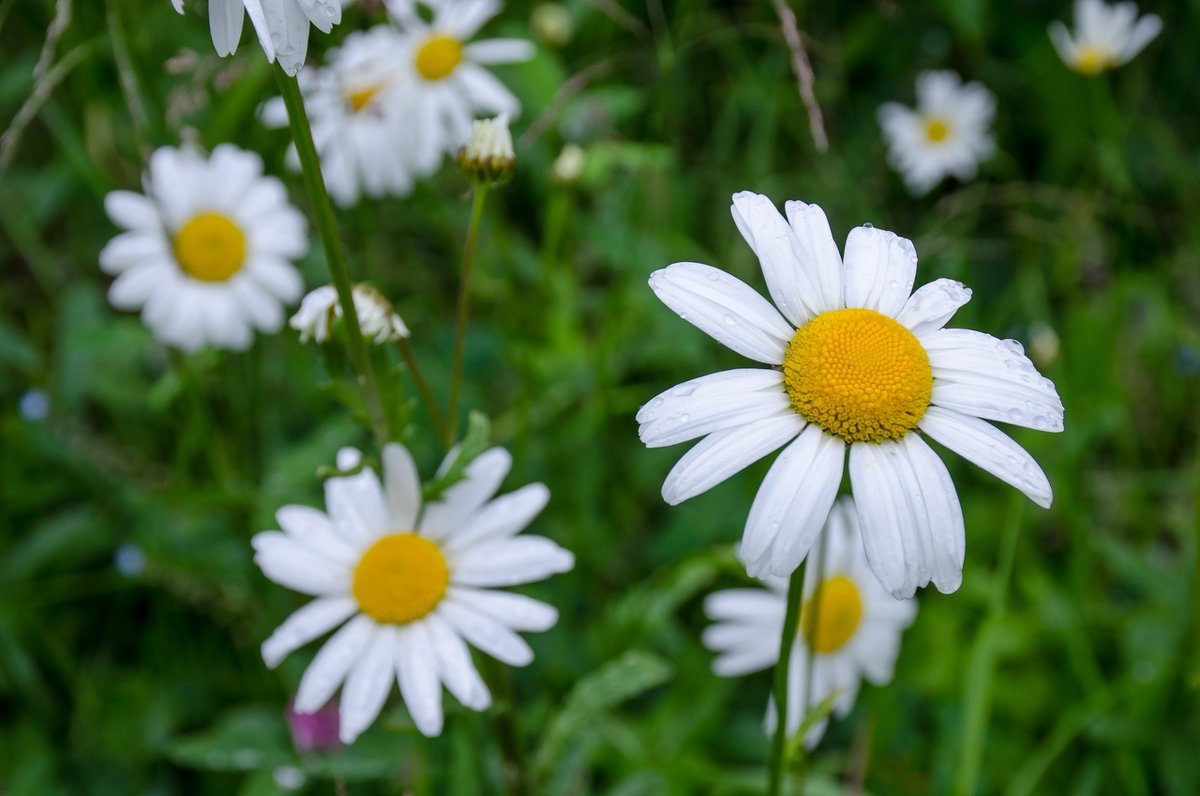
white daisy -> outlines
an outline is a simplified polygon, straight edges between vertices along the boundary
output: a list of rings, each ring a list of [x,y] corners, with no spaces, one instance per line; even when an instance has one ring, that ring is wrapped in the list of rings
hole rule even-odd
[[[836,693],[834,716],[844,717],[854,705],[861,677],[879,686],[891,680],[903,630],[911,624],[916,614],[915,600],[897,600],[882,589],[865,559],[857,516],[852,499],[844,498],[834,505],[824,529],[824,557],[818,544],[805,572],[799,626],[788,660],[788,699],[785,729],[789,736],[796,734],[810,709]],[[775,666],[779,658],[780,638],[787,607],[787,578],[765,578],[766,588],[733,589],[714,593],[704,602],[707,615],[715,622],[703,633],[703,644],[718,654],[712,668],[718,676],[735,677]],[[809,749],[821,739],[828,719],[813,724],[804,738]],[[768,706],[767,733],[774,732],[776,712],[773,698]],[[808,670],[810,648],[812,653],[812,671]]]
[[[1024,450],[980,417],[1053,432],[1063,429],[1063,407],[1052,383],[1039,375],[1018,344],[970,330],[941,328],[971,294],[961,283],[941,278],[912,293],[917,257],[911,241],[868,226],[853,229],[846,242],[844,266],[821,208],[790,200],[785,220],[767,197],[745,192],[733,195],[733,219],[757,256],[777,310],[745,283],[711,266],[680,262],[650,275],[650,286],[668,307],[724,345],[769,367],[722,371],[681,384],[652,399],[637,415],[641,440],[653,448],[704,437],[673,467],[662,488],[663,498],[673,505],[703,492],[785,444],[758,491],[745,528],[742,551],[751,575],[790,575],[808,552],[839,490],[846,454],[869,561],[883,584],[893,595],[907,597],[931,580],[943,592],[955,591],[961,582],[965,544],[962,511],[948,471],[924,439],[925,434],[1022,491],[1039,505],[1049,506],[1053,495],[1044,473]]]
[[[355,284],[352,289],[353,300],[363,337],[376,344],[382,344],[411,336],[409,330],[403,320],[394,310],[390,302],[375,288],[365,284]],[[301,343],[313,339],[320,344],[329,338],[333,321],[341,318],[343,314],[336,288],[332,285],[325,285],[312,291],[303,298],[299,310],[289,321],[289,325],[300,332]]]
[[[979,162],[991,154],[995,145],[989,131],[995,112],[994,96],[981,83],[973,82],[963,85],[958,75],[949,71],[928,71],[919,73],[916,84],[917,106],[915,110],[893,102],[885,103],[879,107],[878,117],[887,140],[889,163],[902,174],[911,193],[918,195],[926,193],[947,175],[966,181],[975,176]]]
[[[1138,8],[1132,1],[1110,5],[1100,0],[1077,0],[1074,7],[1075,31],[1074,37],[1060,21],[1050,24],[1050,37],[1060,56],[1066,64],[1079,73],[1092,76],[1124,64],[1144,49],[1162,31],[1162,20],[1157,15],[1148,14],[1138,19]]]
[[[211,35],[217,54],[223,57],[235,53],[242,30],[244,15],[248,14],[269,62],[274,62],[277,57],[286,74],[295,75],[303,65],[306,57],[310,22],[324,33],[329,33],[334,25],[341,21],[342,3],[337,0],[209,0],[208,7]],[[184,0],[171,0],[175,10],[181,14],[184,10]]]
[[[303,290],[302,278],[291,263],[308,249],[305,219],[289,202],[282,182],[264,174],[260,156],[223,143],[208,158],[196,149],[163,147],[153,152],[144,181],[145,196],[129,191],[111,191],[104,204],[114,223],[128,230],[112,239],[99,254],[100,266],[105,272],[118,275],[107,295],[117,309],[141,310],[143,320],[163,342],[193,351],[207,345],[240,350],[250,345],[253,329],[275,332],[283,325],[283,304],[297,301]]]
[[[327,188],[333,200],[343,207],[355,204],[363,193],[371,197],[408,195],[413,185],[414,131],[403,98],[396,89],[413,77],[408,59],[404,57],[405,38],[390,25],[379,25],[367,31],[348,34],[342,45],[330,52],[328,67],[308,69],[298,76]],[[289,121],[283,99],[276,97],[263,106],[263,119],[270,127],[288,127]],[[288,152],[289,166],[299,171],[299,161],[293,145]]]
[[[544,484],[532,484],[492,500],[512,461],[500,447],[484,452],[467,467],[465,479],[446,490],[441,500],[422,507],[420,484],[414,462],[405,447],[391,443],[383,449],[383,485],[371,469],[325,481],[327,513],[303,506],[285,506],[275,516],[282,530],[264,532],[254,536],[255,561],[272,581],[318,598],[292,614],[262,645],[263,660],[272,668],[299,647],[340,626],[318,652],[302,678],[295,699],[295,710],[309,714],[324,705],[341,685],[340,734],[343,741],[350,744],[379,714],[395,680],[416,727],[427,736],[439,735],[443,723],[442,684],[464,705],[480,712],[490,705],[490,695],[472,662],[466,642],[512,667],[531,663],[532,651],[515,631],[543,631],[555,625],[558,612],[548,604],[496,588],[538,581],[573,568],[573,555],[545,537],[516,535],[545,507],[549,494]],[[359,466],[359,451],[344,448],[337,456],[340,470]]]
[[[414,126],[417,149],[414,159],[422,172],[434,171],[444,155],[455,155],[468,139],[473,119],[479,114],[519,116],[519,100],[484,65],[524,62],[534,55],[532,42],[515,39],[493,39],[469,41],[501,8],[499,0],[444,0],[427,4],[434,16],[427,24],[415,11],[415,3],[393,2],[388,6],[408,35],[405,55],[415,73],[415,78],[405,84],[407,117]]]

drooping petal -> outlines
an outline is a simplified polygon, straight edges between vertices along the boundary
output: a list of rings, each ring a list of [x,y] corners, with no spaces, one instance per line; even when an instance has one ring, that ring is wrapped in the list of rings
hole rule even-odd
[[[853,229],[847,239],[844,258],[845,294],[845,306],[873,309],[889,317],[896,317],[911,294],[917,263],[917,256],[912,242],[889,231],[864,226]]]
[[[242,30],[245,13],[245,8],[241,0],[209,0],[209,14],[210,30],[215,49],[218,55],[223,57],[231,54],[236,50]]]

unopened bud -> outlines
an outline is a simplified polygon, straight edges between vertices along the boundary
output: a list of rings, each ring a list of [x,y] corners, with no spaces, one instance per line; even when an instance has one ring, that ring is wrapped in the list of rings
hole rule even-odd
[[[559,183],[569,185],[576,183],[580,178],[583,172],[585,163],[585,153],[582,147],[573,143],[568,143],[563,148],[561,152],[554,162],[552,168],[554,180]]]
[[[460,166],[472,181],[484,185],[498,185],[507,181],[516,168],[516,160],[506,114],[492,119],[474,121],[468,143],[459,151],[458,160]]]
[[[372,286],[365,284],[355,284],[352,290],[355,307],[363,337],[370,342],[381,344],[409,337],[410,331],[385,296]],[[289,325],[300,332],[301,341],[306,342],[313,338],[320,344],[329,338],[334,320],[343,318],[343,311],[334,285],[326,285],[313,290],[303,298],[300,308],[290,320]]]

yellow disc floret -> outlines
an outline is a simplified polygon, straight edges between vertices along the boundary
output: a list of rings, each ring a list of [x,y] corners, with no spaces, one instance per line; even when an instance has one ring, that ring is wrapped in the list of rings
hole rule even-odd
[[[346,99],[353,113],[359,113],[371,104],[381,88],[377,85],[373,85],[355,90],[348,90],[345,94]]]
[[[878,442],[900,438],[916,427],[929,405],[933,378],[927,353],[914,335],[896,320],[870,309],[850,308],[821,313],[797,330],[786,349],[783,364],[784,384],[792,406],[803,418],[849,443],[859,441]]]
[[[949,125],[944,119],[937,117],[929,117],[925,123],[925,130],[927,139],[931,142],[936,143],[940,143],[948,137],[950,130]]]
[[[173,246],[176,259],[182,269],[194,279],[209,282],[219,282],[228,280],[241,269],[245,258],[245,234],[228,216],[213,212],[204,212],[194,216],[185,223],[175,235]]]
[[[419,74],[427,81],[438,81],[450,75],[463,60],[463,45],[457,38],[444,34],[438,33],[429,37],[417,51],[415,65]]]
[[[801,610],[800,628],[809,647],[818,653],[829,654],[841,649],[855,634],[862,619],[863,605],[859,590],[854,581],[842,574],[824,580],[812,597],[805,601]]]
[[[354,571],[352,591],[361,611],[381,623],[404,624],[423,617],[436,607],[443,597],[449,581],[449,571],[444,557],[436,543],[414,533],[398,533],[381,538],[365,551]]]
[[[1081,45],[1075,53],[1074,66],[1075,70],[1084,75],[1094,76],[1110,68],[1115,65],[1116,59],[1108,52],[1092,45]]]

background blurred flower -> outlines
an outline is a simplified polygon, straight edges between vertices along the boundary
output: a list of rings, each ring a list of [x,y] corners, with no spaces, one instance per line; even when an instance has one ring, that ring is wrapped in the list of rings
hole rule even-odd
[[[908,597],[931,580],[941,592],[952,592],[961,585],[965,545],[962,509],[948,470],[916,429],[1024,492],[1035,503],[1048,508],[1053,498],[1049,482],[1032,457],[984,418],[1047,431],[1063,430],[1063,406],[1052,383],[1038,374],[1017,343],[970,330],[941,328],[972,295],[961,283],[941,278],[913,292],[917,258],[912,242],[887,231],[858,226],[847,236],[844,265],[821,207],[788,201],[786,221],[766,196],[744,192],[733,195],[733,219],[757,256],[777,310],[749,286],[725,272],[699,263],[677,263],[650,275],[650,286],[659,299],[683,318],[736,352],[773,367],[719,372],[681,384],[652,399],[637,414],[640,438],[652,448],[704,437],[672,469],[661,488],[664,499],[673,505],[703,492],[784,445],[758,491],[745,526],[741,552],[751,576],[791,574],[809,552],[835,498],[849,454],[849,474],[860,517],[867,557],[884,587],[896,597]]]
[[[318,709],[344,683],[340,703],[340,739],[349,744],[372,723],[382,709],[394,678],[417,728],[427,736],[439,735],[443,726],[442,683],[467,708],[484,711],[491,703],[491,695],[474,667],[465,641],[510,666],[530,664],[533,650],[513,631],[542,631],[554,626],[558,612],[550,605],[496,588],[533,582],[572,569],[574,556],[545,537],[516,535],[544,508],[550,494],[543,484],[533,484],[492,500],[512,461],[508,453],[497,447],[483,453],[467,467],[465,479],[447,489],[440,500],[422,507],[421,487],[413,460],[405,447],[390,443],[383,451],[383,485],[371,469],[326,481],[327,514],[305,506],[285,506],[276,515],[282,531],[263,532],[254,537],[255,559],[268,579],[318,598],[292,614],[262,645],[263,660],[272,668],[298,647],[342,625],[322,647],[300,681],[294,704],[300,713]],[[346,448],[337,455],[339,470],[358,467],[360,454]]]
[[[294,700],[289,701],[286,711],[286,718],[293,744],[297,750],[303,754],[335,750],[343,746],[340,736],[339,723],[339,705],[336,699],[332,700],[309,713],[301,713],[295,709]]]
[[[262,47],[269,61],[274,62],[278,58],[280,65],[288,75],[295,75],[303,65],[306,57],[310,22],[324,33],[329,33],[334,25],[341,21],[342,3],[337,0],[209,0],[208,7],[211,35],[218,55],[227,56],[236,51],[243,24],[244,14],[248,13]],[[183,14],[184,0],[171,0],[176,11]]]
[[[1062,60],[1074,70],[1084,75],[1093,76],[1126,63],[1144,49],[1162,30],[1162,20],[1157,15],[1148,14],[1138,19],[1138,8],[1134,2],[1122,2],[1110,5],[1102,0],[1076,0],[1074,7],[1075,30],[1073,35],[1062,22],[1051,23],[1049,30],[1051,39]]]
[[[365,284],[355,284],[352,291],[356,311],[364,338],[380,344],[411,336],[408,328],[387,299],[377,289]],[[344,316],[334,285],[325,285],[314,290],[305,296],[298,311],[289,321],[290,326],[299,331],[302,343],[314,338],[320,344],[329,338],[333,321]]]
[[[473,122],[470,136],[466,144],[460,149],[458,157],[459,165],[472,180],[488,184],[498,184],[507,180],[516,168],[516,161],[511,134],[509,130],[507,117],[502,114],[494,119],[477,120]]]
[[[880,105],[878,116],[887,141],[889,162],[899,171],[913,195],[924,194],[945,177],[953,176],[968,181],[975,176],[979,162],[991,154],[995,145],[989,131],[995,112],[994,96],[977,81],[963,85],[958,75],[949,71],[929,71],[919,74],[916,83],[917,106],[915,110],[893,102]]]
[[[845,497],[833,506],[805,572],[799,630],[788,656],[788,699],[785,729],[789,737],[798,731],[809,710],[834,695],[834,715],[844,717],[853,707],[862,677],[879,686],[891,680],[903,630],[911,624],[916,614],[916,601],[895,599],[882,589],[863,553],[863,544],[853,500]],[[787,608],[787,578],[765,578],[766,588],[732,589],[713,593],[705,600],[705,612],[714,623],[703,632],[703,643],[717,654],[712,671],[721,676],[738,676],[775,666],[779,658],[781,633]],[[819,741],[827,725],[828,718],[813,723],[804,737],[809,749]],[[773,733],[777,716],[773,697],[769,704],[766,730]]]

